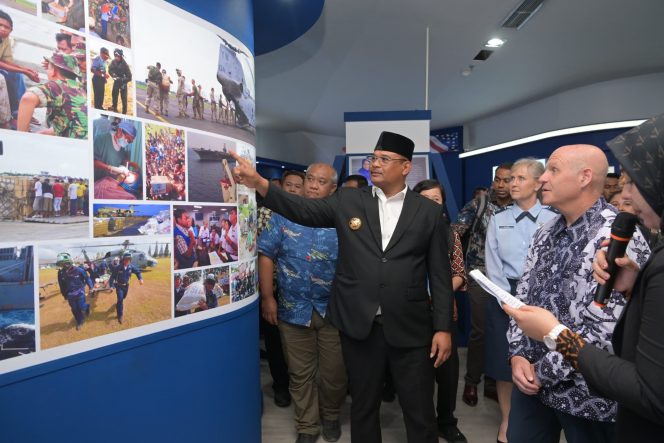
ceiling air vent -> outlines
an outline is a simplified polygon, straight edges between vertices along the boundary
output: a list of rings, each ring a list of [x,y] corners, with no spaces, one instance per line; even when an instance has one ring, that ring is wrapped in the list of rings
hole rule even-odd
[[[474,58],[474,60],[483,61],[487,60],[491,55],[494,52],[491,50],[480,50]]]
[[[519,29],[538,11],[545,0],[524,0],[504,21],[501,26],[504,28]]]

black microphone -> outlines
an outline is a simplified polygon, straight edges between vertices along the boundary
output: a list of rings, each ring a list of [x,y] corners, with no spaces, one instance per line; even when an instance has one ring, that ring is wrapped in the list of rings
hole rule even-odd
[[[606,255],[608,267],[605,271],[611,275],[604,285],[598,285],[594,298],[594,302],[601,307],[605,306],[607,301],[610,297],[614,285],[618,267],[615,263],[616,258],[624,257],[626,248],[634,233],[638,219],[635,215],[627,212],[620,212],[616,217],[611,228],[611,236]]]

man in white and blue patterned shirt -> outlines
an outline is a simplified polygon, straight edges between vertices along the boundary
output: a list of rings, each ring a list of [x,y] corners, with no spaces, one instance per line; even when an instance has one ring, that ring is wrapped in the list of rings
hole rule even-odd
[[[593,299],[597,284],[592,277],[592,261],[602,242],[610,236],[610,229],[617,212],[601,195],[608,167],[606,156],[599,148],[587,145],[575,145],[558,148],[548,160],[545,173],[541,177],[543,203],[554,207],[562,214],[549,221],[535,233],[528,252],[523,275],[517,288],[517,297],[526,303],[548,309],[565,325],[580,333],[586,341],[598,347],[612,351],[611,339],[614,327],[625,305],[624,296],[614,290],[605,307],[595,306]],[[507,440],[513,443],[557,442],[562,428],[569,442],[593,442],[611,441],[617,403],[592,393],[582,376],[556,352],[549,350],[545,345],[525,336],[512,319],[508,333],[512,377],[517,389],[513,389]],[[638,230],[629,244],[627,254],[639,264],[644,264],[650,253],[648,245]]]

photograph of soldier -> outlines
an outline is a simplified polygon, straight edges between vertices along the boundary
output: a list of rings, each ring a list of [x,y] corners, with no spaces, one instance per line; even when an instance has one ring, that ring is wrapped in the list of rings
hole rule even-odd
[[[132,274],[134,274],[138,280],[139,284],[142,286],[144,281],[140,270],[131,263],[132,259],[132,253],[126,251],[122,256],[120,264],[112,268],[109,283],[110,287],[116,288],[115,289],[117,297],[116,308],[117,320],[121,325],[123,322],[123,308],[124,300],[127,296],[129,292],[129,284]]]
[[[173,214],[173,235],[174,269],[187,269],[238,261],[238,222],[237,211],[236,207],[189,205],[174,205]]]
[[[37,0],[0,0],[0,6],[5,6],[12,9],[18,10],[25,13],[33,15],[37,15]]]
[[[247,260],[256,256],[256,251],[257,209],[255,193],[238,194],[239,203],[238,207],[239,241],[238,247],[240,260]]]
[[[40,246],[38,254],[40,291],[40,332],[41,348],[45,349],[171,318],[171,303],[170,236],[155,236],[140,239],[120,241],[107,238],[82,242],[55,244]],[[63,303],[64,292],[67,297],[67,303]]]
[[[91,35],[99,37],[107,41],[129,48],[131,47],[130,24],[130,15],[129,0],[88,0],[88,6],[89,28]]]
[[[83,0],[41,0],[42,17],[50,21],[70,28],[81,32],[85,32],[85,9]]]
[[[93,237],[119,237],[149,235],[170,235],[172,226],[170,206],[155,204],[120,204],[112,203],[108,204],[97,203],[93,204]]]
[[[0,248],[0,361],[10,358],[30,353],[35,351],[35,324],[33,247],[29,246]]]
[[[133,67],[128,63],[132,58],[130,51],[104,41],[96,39],[90,39],[88,43],[90,51],[92,83],[93,87],[91,89],[93,107],[100,110],[107,110],[128,115],[135,115],[134,94]]]
[[[146,187],[148,200],[157,200],[180,201],[186,200],[185,131],[154,124],[145,124],[145,148],[146,170]]]
[[[227,266],[179,272],[174,273],[174,316],[177,317],[226,305],[230,303],[230,285],[229,270],[228,266]]]
[[[99,199],[132,200],[143,200],[142,151],[142,126],[140,122],[128,119],[123,119],[99,113],[93,122],[94,198]]]
[[[255,259],[250,261],[231,265],[231,302],[237,302],[253,295],[257,293],[258,289],[258,281],[255,268]]]
[[[135,52],[134,65],[137,69],[136,84],[137,116],[218,134],[255,144],[255,112],[254,59],[249,50],[231,35],[221,31],[215,32],[192,22],[186,24],[171,8],[162,8],[150,2],[132,2],[133,13],[137,16],[148,17],[156,26],[142,26],[134,28]],[[197,43],[195,51],[187,50],[182,36],[193,39],[195,35]],[[164,74],[169,79],[164,82]],[[158,45],[150,43],[159,41]]]
[[[188,201],[232,203],[236,202],[236,184],[230,172],[236,163],[229,155],[230,150],[235,152],[237,143],[233,139],[215,137],[210,135],[191,132],[188,135],[187,149],[188,167]]]
[[[0,230],[4,241],[48,240],[87,237],[89,218],[86,205],[88,194],[89,147],[81,141],[48,137],[42,137],[39,143],[30,143],[27,139],[34,136],[22,133],[5,131],[0,138],[3,148],[0,152]],[[80,191],[82,204],[77,203]]]
[[[90,314],[90,306],[86,301],[86,296],[85,287],[93,289],[93,283],[85,269],[81,266],[75,266],[69,253],[63,252],[58,254],[56,261],[56,265],[59,269],[57,273],[57,280],[60,293],[68,303],[74,318],[75,328],[78,332],[85,320]]]
[[[0,128],[80,139],[87,139],[87,98],[85,78],[86,66],[85,54],[86,48],[85,38],[62,29],[44,25],[38,19],[18,13],[11,15],[0,9]]]

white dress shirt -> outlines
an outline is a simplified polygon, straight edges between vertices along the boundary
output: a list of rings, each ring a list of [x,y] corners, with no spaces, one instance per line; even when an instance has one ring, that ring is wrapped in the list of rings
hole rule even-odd
[[[396,194],[388,198],[380,188],[374,187],[372,189],[372,194],[378,197],[379,207],[379,215],[381,231],[382,249],[385,250],[393,234],[402,210],[407,189],[406,185],[403,190]]]
[[[372,189],[372,195],[378,197],[379,216],[381,231],[382,249],[385,250],[391,239],[402,211],[406,193],[408,189],[406,185],[403,190],[396,194],[388,198],[381,189],[374,186]],[[376,315],[381,315],[381,309],[379,305]]]

